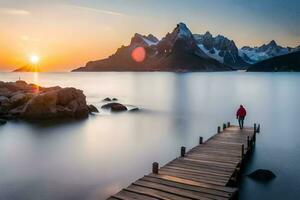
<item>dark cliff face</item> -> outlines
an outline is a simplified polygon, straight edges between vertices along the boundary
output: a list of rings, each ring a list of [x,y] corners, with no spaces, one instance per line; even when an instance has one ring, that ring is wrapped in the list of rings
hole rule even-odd
[[[210,32],[206,32],[204,35],[196,34],[195,33],[195,37],[200,48],[205,51],[209,56],[218,60],[226,65],[231,66],[236,69],[243,69],[250,64],[247,63],[247,62],[242,59],[243,58],[239,56],[239,51],[233,40],[229,40],[229,39],[221,35],[215,36],[214,38]]]
[[[198,47],[197,42],[192,34],[185,24],[181,23],[176,26],[176,28],[170,33],[169,33],[160,41],[155,37],[153,35],[143,36],[139,34],[135,34],[131,41],[130,45],[119,48],[116,53],[105,59],[101,60],[88,62],[86,66],[84,67],[73,70],[74,71],[224,71],[231,70],[231,68],[209,57]],[[133,60],[131,55],[136,47],[143,47],[146,53],[145,59],[141,62],[137,62]]]
[[[257,63],[251,66],[248,70],[248,71],[255,72],[255,71],[260,72],[274,72],[279,71],[277,72],[284,71],[300,71],[300,52],[299,50],[288,54],[287,54],[271,58]]]

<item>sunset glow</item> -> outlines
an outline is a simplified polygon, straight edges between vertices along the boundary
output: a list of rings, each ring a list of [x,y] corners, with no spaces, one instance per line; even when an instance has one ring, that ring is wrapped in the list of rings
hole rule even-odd
[[[40,57],[36,55],[32,55],[31,57],[30,55],[30,61],[32,64],[36,64],[40,61]]]
[[[213,35],[222,34],[235,41],[236,45],[240,47],[247,45],[259,46],[273,39],[281,45],[293,47],[298,46],[300,42],[299,34],[300,30],[297,21],[299,14],[299,4],[296,0],[282,6],[280,1],[261,1],[255,0],[250,2],[234,1],[214,1],[192,0],[188,3],[184,2],[175,2],[168,0],[162,2],[157,0],[139,2],[126,0],[117,0],[113,3],[101,0],[97,1],[86,0],[68,1],[64,0],[58,1],[45,1],[29,0],[27,1],[8,1],[0,5],[0,71],[10,71],[25,65],[38,63],[46,71],[68,71],[84,65],[88,62],[105,58],[116,52],[117,49],[123,45],[128,45],[132,36],[136,33],[147,35],[151,33],[160,39],[165,36],[168,31],[172,30],[177,23],[184,22],[190,26],[192,33],[204,33],[209,30]],[[28,52],[37,52],[42,55],[42,59],[33,58],[28,61]],[[275,13],[283,13],[280,17]],[[271,3],[273,10],[269,11]],[[255,3],[261,5],[256,8]],[[214,9],[214,12],[207,12]]]

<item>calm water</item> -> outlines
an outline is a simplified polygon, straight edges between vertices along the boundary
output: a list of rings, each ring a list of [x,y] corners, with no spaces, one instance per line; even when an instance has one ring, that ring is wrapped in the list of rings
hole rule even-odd
[[[164,164],[179,155],[180,146],[192,147],[196,145],[200,135],[206,139],[216,131],[218,125],[228,121],[235,123],[235,109],[242,103],[248,109],[247,126],[257,122],[261,123],[261,133],[258,137],[254,154],[251,161],[245,170],[246,174],[258,168],[272,169],[278,178],[267,184],[257,183],[245,177],[243,179],[240,192],[241,199],[297,199],[300,194],[300,134],[299,130],[300,98],[300,73],[237,73],[185,73],[181,74],[171,73],[46,73],[36,74],[0,73],[0,81],[15,81],[20,77],[29,82],[36,82],[44,86],[72,86],[83,90],[89,102],[100,108],[104,97],[116,97],[123,103],[143,108],[144,112],[136,113],[110,114],[104,112],[91,116],[86,120],[76,122],[56,123],[46,122],[38,124],[31,124],[19,121],[12,122],[0,127],[0,200],[85,200],[104,199],[150,171],[152,162],[157,161]]]

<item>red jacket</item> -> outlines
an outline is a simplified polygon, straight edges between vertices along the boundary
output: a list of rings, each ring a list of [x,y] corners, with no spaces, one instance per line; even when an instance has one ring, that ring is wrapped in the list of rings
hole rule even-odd
[[[237,112],[236,115],[238,117],[245,117],[247,113],[246,112],[245,108],[244,107],[240,107]]]

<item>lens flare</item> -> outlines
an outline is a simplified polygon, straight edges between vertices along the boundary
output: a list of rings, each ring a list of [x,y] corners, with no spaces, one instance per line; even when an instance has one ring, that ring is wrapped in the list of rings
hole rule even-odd
[[[138,47],[134,49],[131,54],[132,59],[136,62],[143,62],[145,60],[146,56],[146,52],[144,48],[142,47]]]

